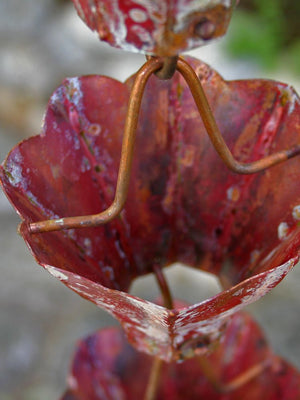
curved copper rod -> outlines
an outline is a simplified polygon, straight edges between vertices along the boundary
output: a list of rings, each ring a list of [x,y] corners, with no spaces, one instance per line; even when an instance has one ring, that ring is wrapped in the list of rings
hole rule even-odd
[[[250,174],[259,172],[265,169],[287,160],[295,156],[300,154],[300,144],[291,149],[280,151],[256,161],[248,163],[242,163],[237,161],[233,156],[222,136],[216,123],[200,81],[193,69],[187,62],[180,58],[179,57],[177,64],[177,69],[181,74],[187,83],[190,89],[204,125],[212,143],[215,149],[223,161],[229,169],[237,173],[244,174]]]
[[[115,197],[111,205],[105,210],[99,214],[70,217],[41,221],[29,224],[29,232],[36,233],[75,228],[96,226],[107,223],[119,215],[123,208],[127,197],[134,148],[136,132],[140,108],[145,86],[150,76],[162,67],[162,60],[157,59],[151,59],[144,64],[137,73],[130,95],[127,114],[125,124],[124,135],[122,143],[121,157],[116,188]]]
[[[69,217],[37,222],[29,224],[29,231],[33,233],[46,232],[65,229],[97,226],[108,222],[115,218],[122,211],[127,197],[137,126],[140,108],[145,86],[151,74],[161,69],[163,66],[164,60],[157,58],[149,58],[147,62],[143,65],[137,73],[130,97],[129,102],[125,125],[120,164],[118,175],[115,197],[111,205],[101,213],[92,215]],[[237,161],[233,156],[226,144],[220,132],[213,115],[204,92],[200,81],[191,66],[180,57],[177,62],[177,69],[186,81],[189,87],[205,127],[214,147],[221,158],[228,168],[235,172],[243,174],[252,174],[263,170],[286,160],[300,154],[300,144],[289,150],[284,150],[250,163],[242,163]]]

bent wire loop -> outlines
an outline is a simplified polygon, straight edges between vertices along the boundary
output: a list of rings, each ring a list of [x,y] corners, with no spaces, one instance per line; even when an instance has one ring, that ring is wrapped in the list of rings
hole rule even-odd
[[[256,173],[289,159],[300,154],[300,145],[297,145],[291,149],[280,151],[256,161],[248,163],[241,163],[235,159],[225,142],[216,123],[200,81],[192,68],[186,61],[181,58],[170,60],[154,57],[150,57],[137,73],[130,95],[122,144],[121,156],[116,188],[114,200],[108,208],[98,214],[91,215],[68,217],[29,223],[29,231],[32,233],[46,232],[66,229],[86,227],[94,227],[109,222],[120,214],[126,201],[129,185],[132,162],[136,135],[136,131],[139,115],[140,108],[146,83],[152,74],[156,73],[160,79],[169,79],[175,70],[179,71],[188,85],[205,127],[211,141],[215,149],[223,161],[229,169],[237,173],[244,174],[249,174]],[[171,66],[167,64],[168,75],[159,74],[164,68],[167,61]]]

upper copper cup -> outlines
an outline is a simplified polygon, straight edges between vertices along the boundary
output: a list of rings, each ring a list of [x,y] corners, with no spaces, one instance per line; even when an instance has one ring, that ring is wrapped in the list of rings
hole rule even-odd
[[[72,0],[79,15],[90,29],[97,32],[101,40],[108,42],[112,46],[126,50],[161,56],[172,56],[202,45],[225,34],[227,29],[236,0],[116,0]]]

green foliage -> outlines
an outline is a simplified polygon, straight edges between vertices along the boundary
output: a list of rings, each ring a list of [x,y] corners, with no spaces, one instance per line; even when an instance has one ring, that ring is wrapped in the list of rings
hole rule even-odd
[[[300,72],[300,41],[296,39],[299,28],[299,23],[295,24],[294,21],[299,21],[300,13],[300,2],[296,1],[291,7],[287,7],[286,1],[280,0],[249,0],[244,2],[242,0],[239,7],[235,11],[228,34],[229,38],[227,48],[230,54],[234,57],[254,59],[264,67],[269,68],[275,67],[284,54],[296,71]]]
[[[289,51],[287,57],[288,63],[290,66],[293,72],[299,75],[300,75],[300,39],[298,39],[289,47]]]

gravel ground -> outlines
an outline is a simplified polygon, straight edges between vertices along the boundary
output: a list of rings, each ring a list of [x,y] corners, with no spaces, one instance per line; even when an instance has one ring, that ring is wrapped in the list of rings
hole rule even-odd
[[[56,400],[64,389],[67,370],[75,343],[81,336],[107,325],[116,324],[108,315],[67,289],[44,271],[34,262],[21,238],[16,233],[18,218],[1,192],[0,195],[0,268],[1,272],[0,291],[0,400]],[[145,58],[139,55],[120,52],[100,44],[94,35],[89,32],[77,17],[72,8],[59,5],[49,0],[27,0],[23,3],[17,0],[3,1],[0,5],[0,106],[0,159],[4,159],[7,152],[23,137],[38,133],[47,98],[65,76],[95,73],[112,76],[122,80],[135,71]],[[300,270],[297,266],[282,283],[267,296],[249,309],[262,325],[276,351],[300,368],[300,343],[299,339],[300,323],[298,307],[300,303]],[[275,71],[272,76],[262,72],[255,66],[245,62],[233,63],[223,55],[221,43],[191,53],[203,59],[219,70],[227,79],[253,77],[267,77],[289,82],[300,91],[300,83],[283,70]],[[175,295],[193,303],[219,292],[214,278],[200,272],[176,266],[167,272]],[[152,300],[156,296],[152,277],[139,279],[132,292]]]

